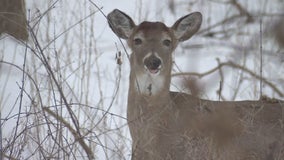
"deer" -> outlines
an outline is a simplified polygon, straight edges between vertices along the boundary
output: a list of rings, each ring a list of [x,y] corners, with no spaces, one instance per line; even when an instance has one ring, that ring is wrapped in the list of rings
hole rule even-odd
[[[179,18],[170,28],[161,22],[154,22],[144,21],[138,25],[125,13],[117,9],[115,9],[107,15],[108,23],[113,32],[121,39],[125,39],[132,52],[129,59],[130,63],[130,69],[127,111],[127,119],[132,141],[132,150],[131,159],[134,160],[284,160],[284,105],[283,101],[279,100],[272,101],[268,100],[242,101],[214,101],[203,99],[197,97],[186,93],[170,91],[171,75],[173,60],[173,53],[178,44],[191,38],[200,28],[202,21],[202,14],[199,12],[194,12]]]

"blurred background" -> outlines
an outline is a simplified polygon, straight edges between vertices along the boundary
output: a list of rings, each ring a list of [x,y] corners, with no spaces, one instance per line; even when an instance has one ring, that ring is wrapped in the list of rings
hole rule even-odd
[[[125,0],[121,1],[109,0],[49,0],[45,1],[29,0],[0,0],[0,67],[1,155],[3,159],[127,159],[131,159],[131,139],[129,135],[126,118],[126,112],[128,88],[129,64],[128,57],[131,53],[124,40],[120,41],[108,26],[105,16],[115,8],[119,9],[132,17],[136,24],[146,20],[151,21],[161,21],[170,27],[179,18],[191,12],[198,11],[203,14],[203,23],[198,33],[189,40],[180,44],[174,54],[174,65],[172,76],[171,90],[192,94],[201,98],[219,101],[257,100],[265,96],[284,100],[284,0],[167,0],[163,1],[147,0]]]

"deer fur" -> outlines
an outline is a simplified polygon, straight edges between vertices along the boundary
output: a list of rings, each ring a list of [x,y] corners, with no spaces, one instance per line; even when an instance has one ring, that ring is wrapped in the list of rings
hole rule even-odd
[[[175,22],[173,26],[169,27],[160,22],[149,22],[145,21],[138,25],[126,14],[116,8],[107,17],[110,26],[114,33],[119,37],[126,40],[128,45],[132,51],[130,62],[131,69],[130,74],[130,80],[128,98],[127,115],[128,123],[132,139],[132,160],[284,160],[284,131],[283,127],[284,113],[284,102],[280,100],[276,102],[261,101],[249,101],[227,102],[212,101],[200,99],[194,96],[183,93],[173,92],[169,90],[170,86],[172,65],[172,54],[178,43],[187,40],[197,32],[200,27],[202,20],[202,16],[200,12],[195,12],[182,17]]]

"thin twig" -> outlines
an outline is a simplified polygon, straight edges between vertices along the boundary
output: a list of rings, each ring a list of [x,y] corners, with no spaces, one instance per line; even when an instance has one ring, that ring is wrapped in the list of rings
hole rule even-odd
[[[262,45],[262,18],[260,18],[260,43],[259,41],[260,49],[259,47],[260,51],[260,87],[259,85],[260,89],[260,99],[263,95],[263,60]]]
[[[102,11],[102,9],[91,0],[88,1],[95,6],[106,19],[107,19],[107,18],[106,14]],[[128,60],[130,60],[130,56],[127,51],[125,46],[120,38],[116,35],[118,38],[124,50],[126,55],[127,55]],[[111,24],[111,22],[107,20],[109,24],[110,22]]]
[[[31,32],[31,36],[33,39],[35,43],[36,47],[39,51],[40,55],[41,55],[42,59],[40,59],[44,65],[47,71],[50,76],[51,80],[54,82],[56,87],[59,92],[60,96],[63,101],[63,102],[66,106],[68,112],[74,125],[76,129],[77,134],[81,136],[80,130],[79,127],[79,123],[67,100],[62,89],[53,72],[51,66],[50,66],[48,61],[38,40],[32,29]],[[90,154],[89,150],[85,150],[86,153],[89,159],[94,159],[94,153]],[[84,150],[86,148],[82,146]],[[30,28],[31,28],[29,25],[27,26]]]
[[[59,121],[64,124],[64,126],[68,128],[68,129],[74,137],[75,141],[78,141],[79,143],[85,151],[87,154],[89,158],[90,159],[94,159],[94,157],[90,155],[93,155],[93,153],[90,147],[85,143],[84,138],[85,137],[83,137],[79,134],[78,133],[68,122],[63,119],[65,118],[63,118],[49,109],[50,108],[45,107],[43,108],[45,112],[46,112],[53,117],[58,121]]]
[[[241,66],[230,61],[228,62],[220,63],[218,66],[210,70],[203,73],[189,72],[176,73],[172,74],[173,77],[178,76],[196,76],[200,78],[201,78],[208,75],[213,73],[223,67],[226,66],[239,69],[260,80],[261,78],[263,82],[264,83],[274,90],[280,97],[284,97],[284,93],[283,93],[273,84],[264,78],[259,75],[256,74],[252,71],[248,69],[243,66]]]
[[[247,22],[253,22],[253,18],[251,14],[246,10],[248,9],[246,9],[236,0],[231,0],[230,3],[237,8],[240,13],[240,15],[245,15],[247,18]]]
[[[25,86],[25,70],[26,66],[27,52],[27,47],[25,47],[25,50],[23,62],[23,67],[22,71],[23,69],[22,76],[22,81],[20,89],[20,99],[18,113],[19,113],[17,117],[16,126],[12,142],[11,143],[12,147],[10,151],[9,157],[12,157],[14,146],[16,139],[16,137],[19,125],[20,118],[20,114],[22,109],[23,97],[23,93]]]

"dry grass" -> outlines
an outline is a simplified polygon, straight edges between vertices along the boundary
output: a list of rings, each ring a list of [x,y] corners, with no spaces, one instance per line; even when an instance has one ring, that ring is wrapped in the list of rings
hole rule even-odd
[[[91,9],[81,14],[69,15],[69,21],[63,21],[58,25],[59,20],[63,17],[55,17],[55,15],[63,15],[64,10],[69,10],[71,6],[62,7],[60,1],[56,1],[45,4],[35,4],[34,8],[29,11],[28,22],[29,39],[27,42],[23,41],[18,41],[16,45],[18,49],[15,53],[15,57],[8,55],[8,48],[2,49],[1,70],[2,76],[8,79],[6,82],[7,88],[0,87],[8,94],[1,94],[1,107],[2,117],[1,121],[2,137],[2,157],[9,159],[98,159],[104,158],[107,159],[126,159],[127,155],[129,140],[126,136],[127,132],[126,120],[123,116],[121,109],[112,108],[117,105],[123,106],[126,103],[118,98],[119,88],[123,88],[123,83],[120,83],[121,76],[121,72],[124,68],[116,64],[113,54],[113,60],[108,60],[113,64],[114,74],[108,74],[104,71],[106,66],[101,64],[101,51],[97,51],[94,24],[95,14],[99,11],[90,4],[84,4],[77,1],[73,9],[77,10],[91,6],[96,9]],[[17,85],[16,89],[12,92],[15,96],[11,97],[9,91],[10,85]],[[19,77],[11,75],[11,71],[19,73]],[[107,78],[111,78],[104,83],[102,78]],[[9,41],[9,37],[5,36],[4,41]],[[108,85],[107,91],[104,87]]]
[[[131,159],[131,140],[128,134],[127,122],[125,116],[128,70],[127,65],[128,59],[119,43],[118,49],[108,50],[115,47],[114,40],[100,48],[101,36],[107,32],[98,33],[96,29],[97,21],[96,16],[103,17],[96,7],[87,0],[70,2],[66,0],[56,0],[44,3],[35,1],[27,16],[28,23],[23,18],[21,5],[13,5],[17,15],[8,14],[4,19],[2,13],[0,17],[0,33],[8,32],[15,37],[29,41],[21,41],[13,42],[13,46],[8,45],[11,41],[8,36],[0,37],[0,82],[1,93],[0,97],[1,117],[1,150],[3,159]],[[231,79],[225,78],[221,81],[224,85],[223,90],[232,90],[238,95],[252,99],[258,97],[260,90],[247,91],[248,82],[254,84],[262,78],[258,73],[259,66],[255,68],[241,62],[251,59],[258,59],[257,53],[258,49],[254,43],[250,43],[246,46],[238,45],[229,42],[242,41],[241,37],[253,36],[251,42],[255,42],[259,39],[258,31],[252,30],[240,30],[241,26],[246,26],[248,22],[244,22],[240,19],[249,15],[255,18],[253,13],[248,10],[243,14],[239,14],[240,10],[235,15],[222,17],[213,21],[215,13],[216,4],[211,2],[207,7],[213,10],[202,9],[206,1],[174,3],[176,1],[169,1],[171,10],[175,14],[182,14],[175,8],[185,7],[189,10],[200,10],[206,17],[203,29],[199,32],[199,37],[203,37],[206,41],[196,39],[190,42],[197,42],[204,45],[199,51],[209,46],[234,48],[226,53],[228,59],[223,59],[216,70],[218,76],[221,70],[224,76],[230,71],[222,70],[225,65],[235,69],[234,74],[241,72],[244,76],[236,80],[234,84],[228,84]],[[266,39],[264,46],[267,53],[264,53],[266,64],[275,59],[276,68],[264,66],[264,92],[279,98],[283,91],[283,76],[270,76],[270,72],[282,74],[278,66],[278,58],[270,60],[266,57],[275,56],[274,52],[280,50],[274,46],[270,48],[268,47],[271,41]],[[233,122],[228,119],[232,116],[225,111],[217,111],[219,116],[213,116],[208,119],[212,126],[219,131],[224,130],[221,134],[215,135],[221,145],[226,142],[226,137],[243,128],[238,125],[232,130],[227,129]],[[189,154],[200,159],[200,150],[210,153],[214,149],[204,145],[212,142],[210,138],[199,140],[181,136],[181,140],[189,138],[188,143],[192,149]],[[194,77],[194,81],[185,82],[189,89],[198,95],[210,91],[195,85],[195,81],[202,80]],[[8,11],[5,3],[12,0],[1,0],[0,12]],[[182,53],[193,49],[186,43],[179,49]],[[220,57],[221,50],[213,51],[208,47],[207,54],[215,53]],[[116,52],[122,52],[122,57],[119,53],[118,66],[115,57]],[[244,55],[242,60],[234,57],[240,54]],[[188,71],[185,75],[197,76],[192,72]],[[217,84],[219,90],[219,81],[214,79],[212,84]],[[229,63],[231,59],[237,60],[233,63]],[[232,10],[232,6],[227,6],[228,10]],[[226,99],[231,99],[226,95],[222,95]],[[212,42],[212,38],[217,41],[217,44]],[[15,23],[22,27],[14,27]],[[257,19],[252,23],[257,25]],[[149,9],[142,12],[149,13]],[[281,37],[277,41],[281,44]],[[193,61],[200,61],[203,59],[196,59]],[[230,87],[237,86],[235,90]],[[165,8],[165,13],[170,12]],[[136,6],[141,10],[142,6]],[[205,74],[205,78],[211,75]],[[278,160],[282,160],[280,154]],[[230,5],[220,3],[219,5]],[[244,94],[249,92],[250,96]],[[196,148],[197,143],[200,148]]]

